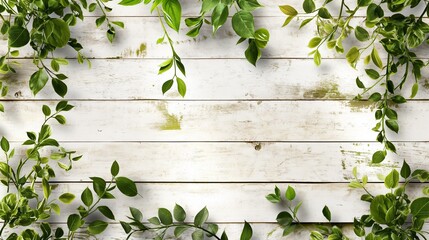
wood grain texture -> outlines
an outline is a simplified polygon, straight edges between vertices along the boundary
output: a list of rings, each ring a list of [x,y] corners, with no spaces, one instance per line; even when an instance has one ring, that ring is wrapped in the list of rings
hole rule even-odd
[[[365,76],[362,65],[358,66],[359,71],[352,68],[342,59],[327,59],[322,66],[316,67],[311,59],[263,59],[256,69],[245,60],[233,59],[220,60],[216,59],[183,60],[187,67],[187,95],[183,99],[174,89],[163,96],[161,90],[162,83],[171,75],[169,74],[158,76],[157,71],[160,60],[137,59],[101,60],[92,60],[92,68],[82,65],[74,64],[64,67],[64,73],[70,77],[66,81],[69,86],[69,92],[66,98],[84,100],[138,100],[151,99],[198,100],[306,100],[332,100],[337,99],[350,100],[361,91],[354,82],[357,75],[369,87],[374,81]],[[50,83],[35,98],[28,87],[28,77],[36,70],[29,60],[20,60],[17,74],[3,76],[5,83],[9,85],[10,93],[6,98],[10,100],[59,99],[58,95],[54,93]],[[429,84],[428,80],[421,80],[423,85],[415,99],[429,99]],[[405,97],[410,96],[412,84],[405,84],[403,91]],[[425,69],[422,74],[426,76],[429,70]]]
[[[102,101],[73,102],[76,107],[72,114],[67,114],[69,124],[60,128],[55,127],[55,137],[62,141],[372,141],[376,138],[370,127],[375,124],[369,104],[359,104],[355,106],[346,101],[323,102],[311,101],[232,101],[211,102],[119,101],[108,102]],[[7,114],[0,116],[2,127],[0,133],[6,136],[11,140],[26,140],[25,131],[36,130],[42,121],[41,104],[37,102],[5,102]],[[400,133],[391,136],[391,140],[404,141],[425,141],[429,140],[427,132],[421,130],[421,126],[425,126],[429,113],[426,101],[413,101],[399,107],[400,125]]]
[[[164,35],[158,19],[151,17],[113,17],[112,21],[121,20],[128,26],[123,30],[117,32],[117,38],[112,45],[106,38],[104,29],[96,29],[94,22],[96,18],[88,17],[88,23],[78,23],[72,30],[72,36],[80,41],[84,47],[81,53],[90,58],[153,58],[162,59],[171,57],[171,48],[165,44],[156,44],[157,39]],[[229,21],[213,36],[211,27],[202,28],[199,38],[193,39],[186,36],[186,26],[182,26],[181,34],[170,33],[175,42],[175,51],[183,58],[219,58],[223,59],[234,58],[244,59],[244,52],[247,47],[246,44],[235,45],[239,39],[234,32]],[[313,58],[307,54],[312,50],[306,47],[309,41],[314,35],[315,24],[309,24],[299,30],[300,23],[296,21],[286,28],[281,28],[285,17],[255,17],[256,28],[264,27],[270,30],[270,42],[263,54],[263,58]],[[69,47],[56,52],[59,57],[76,58],[76,53]],[[345,55],[337,54],[323,47],[320,50],[324,58],[344,58]],[[34,52],[28,47],[21,50],[21,57],[32,58]],[[351,39],[344,42],[344,48],[349,49],[352,44],[364,45]],[[428,47],[422,47],[418,53],[423,57],[427,56]],[[0,40],[0,49],[6,49],[6,40]],[[383,51],[380,51],[380,56],[384,58]],[[356,19],[356,23],[364,19]]]
[[[176,203],[187,209],[187,219],[193,220],[198,211],[206,206],[210,212],[210,221],[218,223],[242,223],[245,218],[248,222],[275,223],[277,214],[286,208],[270,203],[265,199],[265,195],[273,192],[275,185],[284,190],[289,185],[282,183],[197,183],[140,183],[136,186],[143,197],[129,198],[118,194],[116,199],[111,201],[102,201],[101,204],[109,206],[116,211],[116,219],[125,219],[129,206],[141,209],[146,217],[156,216],[159,207],[172,209]],[[360,189],[350,189],[347,184],[340,183],[318,184],[302,183],[291,184],[296,190],[297,196],[296,201],[303,201],[298,218],[305,223],[317,223],[326,221],[321,212],[325,205],[329,206],[332,213],[332,222],[345,223],[352,222],[354,217],[367,213],[369,209],[369,204],[359,200],[364,191]],[[66,192],[78,193],[92,185],[85,183],[60,183],[52,192],[54,197]],[[53,216],[52,222],[64,222],[68,214],[74,212],[80,203],[78,198],[74,203],[63,207],[62,216]],[[370,184],[366,187],[374,194],[383,194],[391,191],[385,189],[384,184]],[[408,187],[410,197],[422,196],[421,190],[422,184],[414,184]],[[1,191],[5,192],[5,187],[1,187]],[[38,185],[39,191],[43,190]]]
[[[88,181],[90,176],[95,175],[110,179],[110,166],[113,161],[117,160],[129,177],[140,182],[226,182],[319,182],[350,182],[352,169],[356,166],[360,176],[367,173],[370,181],[380,182],[376,175],[380,173],[386,175],[391,171],[392,167],[399,170],[404,158],[413,169],[425,168],[429,159],[427,153],[429,149],[429,143],[397,143],[398,154],[389,154],[386,160],[381,164],[370,164],[372,153],[380,148],[379,143],[292,143],[270,142],[236,142],[230,143],[176,142],[106,143],[85,143],[73,142],[62,145],[69,150],[75,150],[79,154],[83,154],[83,159],[73,164],[73,171],[67,172],[58,169],[55,181]],[[17,148],[17,158],[24,158],[25,150],[21,146]],[[55,160],[50,165],[56,166]],[[44,153],[49,155],[49,151]]]

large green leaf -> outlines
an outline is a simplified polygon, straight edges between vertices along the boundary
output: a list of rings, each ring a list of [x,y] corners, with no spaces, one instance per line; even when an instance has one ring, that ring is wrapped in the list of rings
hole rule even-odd
[[[64,47],[68,42],[70,38],[70,30],[68,25],[64,20],[56,18],[47,21],[44,30],[48,43],[56,47]]]
[[[39,69],[39,70],[31,75],[29,83],[29,86],[33,94],[36,95],[46,84],[49,78],[45,70],[43,69]]]
[[[243,38],[254,38],[255,29],[254,28],[254,18],[252,14],[250,12],[246,11],[238,11],[232,18],[232,25],[234,30],[237,34],[238,35]]]
[[[429,198],[427,197],[423,197],[421,198],[416,199],[411,203],[410,210],[411,208],[411,212],[414,217],[424,219],[429,218]]]
[[[181,5],[179,1],[177,0],[169,0],[167,1],[163,1],[162,8],[163,8],[164,16],[166,23],[174,30],[178,32],[180,28],[181,18]]]
[[[25,46],[30,40],[30,38],[28,30],[26,28],[16,25],[14,25],[10,27],[9,31],[8,44],[10,47],[14,47],[17,48]]]

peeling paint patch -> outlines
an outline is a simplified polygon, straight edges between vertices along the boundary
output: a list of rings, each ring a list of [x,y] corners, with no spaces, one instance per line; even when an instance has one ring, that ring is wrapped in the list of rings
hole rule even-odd
[[[183,118],[183,116],[178,117],[178,116],[169,113],[165,102],[158,104],[157,109],[162,113],[165,118],[165,123],[160,126],[160,129],[163,130],[181,130],[181,122]]]
[[[338,84],[334,82],[321,82],[317,88],[309,90],[305,92],[304,91],[303,97],[307,99],[323,99],[321,98],[330,99],[342,99],[346,98],[346,96],[340,93],[338,89]]]

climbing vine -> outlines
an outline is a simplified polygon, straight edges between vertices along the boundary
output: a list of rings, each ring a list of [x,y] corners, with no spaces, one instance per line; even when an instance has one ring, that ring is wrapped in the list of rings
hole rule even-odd
[[[305,13],[305,18],[301,21],[300,28],[314,21],[316,25],[316,36],[309,41],[308,47],[313,49],[309,54],[313,56],[316,65],[320,65],[322,61],[321,47],[325,46],[340,54],[346,53],[346,61],[354,68],[362,58],[366,66],[365,71],[367,77],[374,80],[367,87],[359,77],[355,80],[358,88],[362,89],[362,93],[356,95],[356,100],[361,100],[368,94],[368,100],[376,104],[375,118],[377,122],[373,129],[377,134],[376,140],[383,145],[383,149],[374,153],[372,157],[372,163],[381,163],[385,158],[388,151],[396,153],[396,147],[388,138],[387,129],[397,134],[399,131],[398,116],[394,106],[407,102],[406,97],[413,98],[417,95],[421,78],[421,70],[429,64],[423,57],[418,55],[417,51],[421,46],[426,45],[429,32],[429,26],[422,17],[429,15],[427,1],[418,0],[390,1],[357,0],[353,6],[343,0],[340,2],[339,13],[337,17],[333,16],[328,9],[329,5],[337,1],[326,0],[318,7],[313,0],[304,0],[302,7]],[[298,11],[291,5],[282,5],[279,9],[288,16],[284,24],[285,27],[298,15]],[[349,38],[354,38],[363,44],[345,50],[342,43]],[[412,91],[407,95],[402,90],[408,81],[412,81]],[[366,15],[361,22],[357,15],[357,11],[365,11]],[[385,61],[379,56],[380,49],[386,57]],[[422,10],[417,10],[420,5],[424,5]],[[411,14],[405,14],[410,9]],[[377,90],[380,85],[382,90]]]

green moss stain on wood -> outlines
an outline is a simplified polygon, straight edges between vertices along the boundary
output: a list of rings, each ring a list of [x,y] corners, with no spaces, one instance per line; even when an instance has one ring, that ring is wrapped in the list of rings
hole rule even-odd
[[[143,58],[147,55],[147,47],[146,43],[141,43],[139,47],[136,49],[134,49],[128,48],[123,51],[121,55],[123,57],[131,57],[135,56]]]
[[[183,116],[179,116],[172,114],[169,113],[167,109],[167,106],[165,102],[164,102],[157,105],[157,109],[161,112],[165,119],[165,121],[160,127],[161,130],[181,130],[181,122],[183,118]]]
[[[355,100],[351,100],[346,103],[346,106],[350,108],[352,112],[363,112],[369,110],[373,111],[376,106],[375,106],[374,102],[364,100],[364,101]]]
[[[337,83],[333,82],[323,82],[319,84],[319,86],[313,89],[304,92],[303,97],[307,99],[342,99],[346,98],[346,96],[339,92],[338,85]]]

